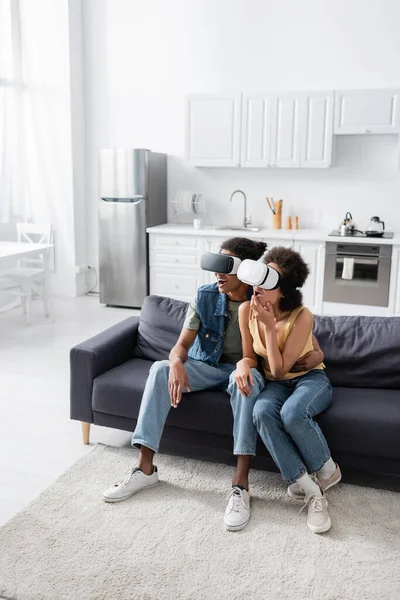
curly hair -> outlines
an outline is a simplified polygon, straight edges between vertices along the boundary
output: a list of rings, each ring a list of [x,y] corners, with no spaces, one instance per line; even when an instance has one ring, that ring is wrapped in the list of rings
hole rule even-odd
[[[249,259],[256,260],[261,259],[267,248],[267,244],[263,242],[258,242],[246,238],[236,237],[224,241],[220,246],[220,250],[228,250],[241,260]]]
[[[266,264],[273,262],[278,265],[282,273],[282,275],[279,286],[283,296],[280,300],[280,310],[283,311],[293,310],[302,305],[303,299],[300,289],[304,284],[309,274],[309,268],[299,253],[289,248],[283,247],[274,247],[262,258]]]

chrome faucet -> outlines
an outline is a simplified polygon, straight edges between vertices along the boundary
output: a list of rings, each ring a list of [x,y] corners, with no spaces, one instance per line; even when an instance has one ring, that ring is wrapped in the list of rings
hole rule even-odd
[[[243,223],[243,227],[246,228],[252,224],[251,217],[247,220],[247,198],[245,193],[241,190],[237,190],[233,191],[230,198],[231,203],[232,199],[236,193],[240,193],[243,195],[244,201],[244,212]]]

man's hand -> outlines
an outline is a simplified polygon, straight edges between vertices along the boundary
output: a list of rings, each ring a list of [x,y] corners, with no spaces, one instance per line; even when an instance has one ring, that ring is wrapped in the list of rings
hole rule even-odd
[[[170,368],[168,385],[169,393],[171,401],[171,405],[175,408],[177,407],[181,399],[182,395],[182,390],[185,388],[187,392],[191,392],[188,385],[188,376],[185,368],[181,360],[176,360],[170,363]]]
[[[236,368],[235,380],[239,390],[244,397],[251,395],[251,390],[250,385],[255,386],[254,381],[251,369],[245,360],[242,360],[237,363]]]
[[[308,371],[313,369],[320,364],[323,360],[323,352],[320,350],[312,350],[307,353],[300,358],[292,367],[290,371],[293,372],[299,372]]]

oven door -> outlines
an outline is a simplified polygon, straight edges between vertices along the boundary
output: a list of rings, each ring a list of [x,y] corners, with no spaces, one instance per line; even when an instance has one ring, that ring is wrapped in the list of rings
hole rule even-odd
[[[324,292],[323,297],[324,301],[352,304],[379,306],[388,306],[391,262],[391,246],[381,246],[384,250],[381,255],[379,246],[375,255],[362,254],[362,248],[356,252],[338,251],[331,253],[326,253],[324,285]],[[390,256],[386,255],[390,249]]]

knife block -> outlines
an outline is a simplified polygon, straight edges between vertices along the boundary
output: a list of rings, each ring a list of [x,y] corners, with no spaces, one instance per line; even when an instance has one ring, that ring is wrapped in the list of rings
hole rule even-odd
[[[282,212],[278,212],[274,215],[273,213],[272,218],[272,228],[275,229],[282,229]]]

